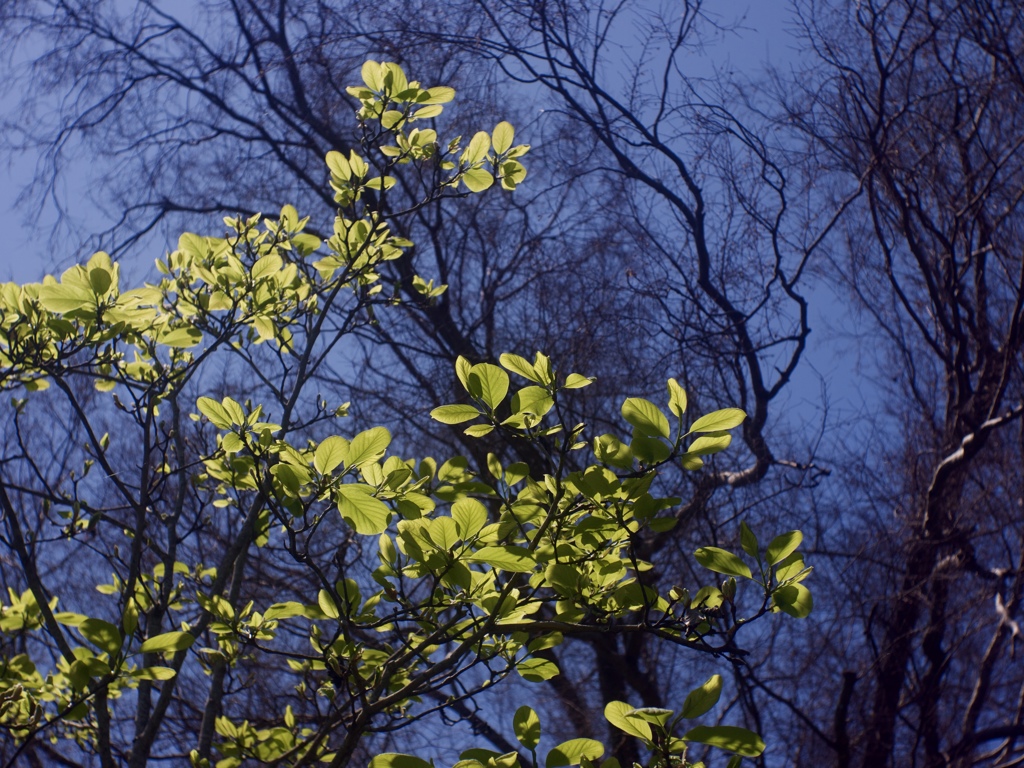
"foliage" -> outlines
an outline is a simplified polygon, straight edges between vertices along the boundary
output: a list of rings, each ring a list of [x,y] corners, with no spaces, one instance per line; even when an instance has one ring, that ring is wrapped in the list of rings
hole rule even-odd
[[[452,88],[422,88],[393,63],[366,62],[356,96],[362,151],[326,156],[338,216],[323,238],[289,205],[276,217],[226,218],[227,237],[181,236],[176,249],[157,263],[158,281],[123,290],[120,266],[103,253],[39,284],[5,284],[0,292],[0,386],[13,395],[9,418],[19,453],[0,470],[5,546],[14,556],[20,586],[0,608],[0,726],[24,749],[93,753],[101,765],[145,765],[161,747],[190,750],[192,765],[349,763],[375,735],[448,710],[513,674],[535,684],[560,674],[545,652],[575,634],[642,633],[694,651],[736,657],[739,628],[773,610],[806,617],[811,606],[798,532],[777,536],[764,551],[745,526],[742,549],[752,562],[714,546],[698,549],[693,558],[726,581],[659,592],[637,544],[661,536],[677,522],[668,512],[681,501],[659,492],[659,470],[678,462],[693,470],[726,446],[745,415],[733,407],[688,421],[685,393],[673,378],[667,384],[669,416],[651,400],[627,398],[620,411],[632,434],[589,436],[585,425],[566,422],[566,401],[592,381],[579,373],[562,374],[548,357],[505,354],[495,363],[457,360],[463,400],[431,411],[440,424],[470,424],[467,436],[529,443],[540,464],[502,463],[493,452],[479,468],[462,456],[406,459],[392,449],[393,434],[382,425],[338,435],[336,424],[352,407],[311,393],[310,381],[335,345],[401,298],[382,281],[380,267],[412,247],[391,225],[442,199],[518,185],[526,172],[509,123],[445,143],[418,122],[437,116],[454,95]],[[745,729],[717,724],[676,727],[711,711],[723,687],[717,674],[687,697],[679,713],[608,703],[607,720],[646,745],[653,765],[685,765],[693,743],[756,757],[764,742]],[[95,599],[57,582],[53,571],[78,559],[114,571]],[[42,470],[49,445],[27,426],[64,408],[69,415],[65,458]],[[408,209],[392,211],[389,193],[406,165],[433,179],[430,193]],[[605,752],[600,742],[575,738],[549,750],[546,766],[592,764]],[[522,707],[512,723],[515,737],[538,765],[539,717]],[[277,693],[277,711],[247,710],[243,692],[261,682]],[[515,766],[521,755],[469,750],[459,766]],[[420,758],[386,753],[373,758],[374,767],[427,765]],[[417,277],[422,302],[436,301],[446,287]],[[242,383],[239,397],[218,393],[217,374]]]

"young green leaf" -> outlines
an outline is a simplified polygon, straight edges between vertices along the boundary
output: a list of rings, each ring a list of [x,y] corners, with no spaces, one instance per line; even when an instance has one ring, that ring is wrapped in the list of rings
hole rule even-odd
[[[107,653],[114,654],[121,648],[122,640],[119,629],[111,623],[96,618],[89,618],[78,624],[78,629],[84,638]]]
[[[621,412],[626,421],[639,431],[643,436],[669,438],[670,430],[667,418],[654,403],[642,398],[627,398],[621,408]]]
[[[810,591],[802,584],[797,583],[786,585],[775,590],[772,596],[774,604],[782,611],[796,618],[806,618],[813,611],[813,600]]]
[[[675,378],[670,378],[667,383],[669,399],[669,409],[675,416],[680,417],[685,413],[687,405],[687,398],[685,390],[680,386]]]
[[[505,397],[508,391],[509,379],[507,373],[497,366],[487,363],[473,365],[469,373],[468,382],[469,393],[480,399],[490,410],[495,409]]]
[[[502,121],[496,125],[492,133],[492,143],[496,153],[501,154],[505,152],[511,147],[514,137],[514,130],[512,125],[508,122]]]
[[[740,425],[746,417],[745,412],[738,408],[726,408],[705,415],[695,421],[691,427],[689,433],[722,431],[734,428]]]
[[[717,573],[748,578],[752,577],[751,570],[737,555],[716,547],[700,547],[695,552],[695,557],[702,566]]]
[[[741,546],[748,555],[757,558],[759,550],[759,545],[757,537],[744,520],[742,521],[740,527]]]
[[[716,674],[710,677],[704,684],[690,692],[686,698],[681,713],[683,718],[691,719],[701,717],[718,703],[722,690],[722,677]]]
[[[644,720],[626,716],[635,709],[632,705],[622,701],[611,701],[605,706],[604,715],[607,721],[617,728],[634,737],[650,742],[652,735],[650,725]]]
[[[801,531],[795,530],[775,537],[768,546],[766,557],[767,564],[772,567],[787,557],[797,549],[802,541],[803,536]]]
[[[508,353],[504,353],[499,357],[499,361],[502,366],[508,370],[534,382],[541,383],[541,379],[538,375],[533,365],[529,363],[526,359],[518,355]]]
[[[516,546],[506,545],[484,547],[464,558],[466,562],[482,563],[504,571],[515,572],[531,572],[536,564],[528,550]]]
[[[339,436],[329,436],[317,447],[314,457],[314,467],[320,474],[329,474],[340,465],[347,460],[349,453],[349,441]]]
[[[430,762],[411,755],[394,753],[384,753],[377,755],[371,759],[368,768],[435,768]]]
[[[349,446],[346,466],[353,467],[358,467],[370,461],[376,461],[383,455],[391,441],[390,431],[383,427],[375,427],[358,434],[352,440]]]
[[[544,682],[560,674],[560,671],[555,663],[546,659],[531,657],[521,661],[516,665],[516,669],[520,676],[528,682]]]
[[[766,743],[755,733],[741,727],[721,726],[697,726],[689,730],[683,737],[687,741],[697,742],[716,747],[747,757],[756,757],[762,754]]]
[[[720,452],[728,447],[732,440],[731,434],[726,432],[719,434],[709,434],[703,435],[695,439],[693,443],[687,448],[687,454],[691,456],[699,456],[708,455]]]
[[[140,653],[152,653],[173,651],[174,652],[185,650],[191,647],[196,638],[188,632],[174,631],[152,637],[143,642],[140,648]]]
[[[367,485],[348,483],[338,486],[336,493],[336,502],[342,518],[358,533],[364,535],[379,535],[387,528],[390,512],[387,506],[373,495],[374,489]]]
[[[473,406],[460,404],[454,404],[436,407],[429,413],[434,420],[446,424],[453,425],[469,421],[482,415],[481,411]]]
[[[517,739],[526,749],[533,750],[537,747],[541,736],[541,723],[536,711],[525,705],[518,708],[513,719],[514,732]]]
[[[584,758],[594,760],[600,758],[604,753],[604,746],[596,740],[585,738],[577,738],[559,744],[549,752],[546,761],[546,768],[559,768],[563,766],[572,766],[579,765]]]
[[[480,502],[471,498],[462,498],[451,505],[451,514],[456,524],[459,535],[463,540],[467,540],[476,535],[487,522],[488,515],[486,507]]]

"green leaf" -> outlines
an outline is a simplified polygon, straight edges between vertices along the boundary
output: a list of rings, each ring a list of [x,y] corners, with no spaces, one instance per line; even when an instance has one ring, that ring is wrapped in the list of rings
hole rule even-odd
[[[369,768],[433,768],[433,765],[429,762],[420,758],[410,755],[394,753],[384,753],[374,757],[369,764]]]
[[[341,517],[358,533],[364,535],[379,535],[387,528],[390,512],[387,506],[381,501],[373,496],[374,491],[372,487],[362,484],[348,483],[339,486],[336,490],[336,500]]]
[[[177,674],[174,669],[160,666],[147,667],[130,672],[132,678],[140,680],[163,681],[173,679]]]
[[[453,404],[436,407],[432,410],[430,414],[433,419],[441,423],[453,425],[465,422],[478,417],[483,413],[472,405]]]
[[[704,432],[714,432],[731,429],[740,425],[746,417],[745,411],[738,408],[727,408],[712,412],[696,420],[691,426],[689,433]]]
[[[741,521],[740,529],[741,531],[741,546],[748,555],[757,558],[759,550],[759,543],[756,536],[745,521]]]
[[[230,429],[232,426],[232,420],[230,414],[221,404],[212,398],[204,397],[200,397],[197,401],[197,408],[202,415],[206,416],[209,421],[217,427],[221,429]]]
[[[810,591],[801,583],[785,585],[775,590],[772,595],[774,603],[780,610],[796,618],[806,618],[813,611],[813,600]]]
[[[478,193],[484,191],[493,185],[494,181],[494,177],[491,171],[481,168],[474,168],[467,171],[463,174],[462,180],[465,185],[471,192]]]
[[[272,475],[278,482],[283,490],[287,495],[296,496],[299,494],[301,487],[310,482],[310,477],[308,468],[290,464],[280,463],[271,467],[270,471]]]
[[[273,604],[265,612],[263,617],[267,620],[274,620],[305,615],[306,609],[303,604],[295,601]]]
[[[96,295],[88,288],[59,284],[44,285],[39,288],[38,299],[43,308],[51,312],[64,314],[81,309],[96,309]]]
[[[626,469],[631,469],[633,465],[633,457],[629,447],[612,434],[604,434],[594,440],[594,453],[598,461]]]
[[[622,701],[610,701],[604,709],[604,715],[607,721],[627,734],[644,740],[648,742],[653,738],[650,726],[645,720],[627,717],[628,713],[634,710],[634,706]]]
[[[173,651],[175,652],[185,650],[191,647],[195,640],[194,636],[187,632],[173,631],[152,637],[143,642],[140,648],[140,653],[155,653]]]
[[[592,377],[586,377],[578,373],[570,373],[566,378],[563,388],[568,389],[573,389],[582,388],[590,385],[596,380]]]
[[[751,570],[737,555],[716,547],[700,547],[695,552],[695,557],[702,566],[717,573],[748,578],[752,577]]]
[[[802,531],[794,530],[775,537],[768,546],[766,556],[766,561],[769,566],[773,566],[780,562],[794,552],[799,546],[803,538]]]
[[[635,720],[639,720],[654,724],[661,726],[665,725],[674,713],[670,709],[655,707],[644,707],[634,709],[626,715]]]
[[[723,450],[729,446],[732,440],[732,435],[726,432],[719,434],[703,435],[699,437],[688,447],[687,452],[688,456],[699,456],[717,453]]]
[[[463,540],[467,540],[476,535],[487,522],[488,515],[486,507],[479,501],[469,498],[461,498],[451,506],[451,514],[456,524],[460,536]]]
[[[346,466],[352,466],[357,467],[370,461],[375,461],[381,457],[391,442],[390,432],[385,427],[374,427],[355,436],[350,443]]]
[[[508,370],[536,383],[541,383],[541,379],[538,375],[533,365],[529,363],[526,359],[518,355],[508,353],[504,353],[499,357],[499,361],[502,366]]]
[[[528,412],[540,417],[545,415],[553,408],[554,402],[547,390],[538,386],[528,386],[521,389],[513,395],[511,406],[513,413],[523,413]]]
[[[202,331],[195,327],[191,326],[186,326],[175,329],[163,331],[157,338],[157,342],[173,348],[188,348],[199,344],[202,340]]]
[[[584,738],[578,738],[561,743],[549,752],[546,761],[546,768],[558,768],[562,766],[572,766],[579,765],[582,759],[596,760],[604,754],[604,746],[596,740]]]
[[[661,436],[667,439],[670,435],[670,430],[667,418],[654,403],[642,398],[627,398],[621,408],[622,417],[644,436],[653,437]]]
[[[711,677],[701,686],[691,691],[688,695],[683,705],[681,716],[688,719],[697,718],[707,713],[719,701],[722,690],[722,677],[716,674]]]
[[[716,747],[747,757],[757,757],[764,751],[765,745],[761,738],[755,733],[743,728],[732,726],[696,726],[685,734],[683,738],[688,741],[696,742]]]
[[[78,629],[84,638],[102,650],[112,654],[117,653],[121,646],[122,640],[119,630],[115,625],[99,619],[89,618],[78,624]]]
[[[526,749],[533,750],[537,747],[541,736],[541,723],[536,711],[525,705],[518,708],[513,719],[514,732],[517,739]]]
[[[494,426],[490,424],[480,424],[476,425],[473,425],[465,429],[464,432],[468,436],[476,438],[484,436],[493,431]]]
[[[482,363],[473,366],[470,370],[468,380],[468,388],[470,393],[481,400],[491,410],[495,409],[508,393],[509,379],[507,373],[497,366],[487,363]]]
[[[517,671],[527,682],[544,682],[560,674],[560,671],[555,663],[545,659],[533,657],[522,660],[516,666]]]
[[[507,151],[511,146],[514,139],[514,128],[510,123],[503,121],[496,125],[492,133],[492,141],[495,152],[501,154]]]
[[[532,571],[535,566],[535,562],[529,552],[524,548],[507,545],[484,547],[464,558],[466,562],[482,563],[504,571],[525,573]]]
[[[480,131],[475,133],[461,159],[465,163],[471,165],[476,164],[484,158],[490,148],[491,143],[489,134],[485,131]]]
[[[321,474],[329,474],[348,458],[350,445],[348,440],[338,436],[329,436],[318,445],[314,457],[314,467]]]
[[[687,398],[685,390],[680,386],[675,378],[670,378],[667,383],[669,398],[669,409],[675,416],[680,417],[685,413],[687,405]]]
[[[428,98],[418,98],[417,103],[430,105],[431,104],[442,104],[447,103],[453,100],[456,92],[452,87],[438,86],[427,89]]]
[[[336,600],[332,596],[326,589],[320,589],[318,593],[318,598],[317,602],[320,609],[327,618],[336,620],[340,618],[340,614]]]

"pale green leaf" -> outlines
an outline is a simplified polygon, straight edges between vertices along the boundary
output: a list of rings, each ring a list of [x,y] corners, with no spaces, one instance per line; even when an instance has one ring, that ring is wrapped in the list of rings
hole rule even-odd
[[[130,672],[131,677],[138,680],[164,681],[172,679],[177,675],[176,670],[167,667],[156,666],[152,667],[147,667]]]
[[[433,768],[431,763],[420,758],[410,755],[394,753],[384,753],[374,757],[369,764],[369,768]]]
[[[476,535],[487,522],[488,514],[486,507],[480,502],[471,498],[461,498],[451,506],[451,514],[456,524],[460,536],[463,540],[467,540]]]
[[[478,409],[471,405],[455,404],[436,407],[431,412],[431,418],[439,422],[452,425],[462,423],[473,419],[483,414]]]
[[[772,596],[775,605],[784,612],[796,618],[806,618],[813,611],[813,600],[810,591],[802,584],[797,583],[786,585],[775,590]]]
[[[504,353],[499,357],[499,361],[502,366],[508,370],[534,382],[540,383],[541,379],[538,375],[533,365],[524,358],[518,355],[508,353]]]
[[[561,743],[550,751],[546,760],[546,768],[559,768],[563,766],[572,766],[579,765],[582,759],[596,760],[604,754],[604,746],[596,740],[584,738],[578,738]]]
[[[509,378],[506,372],[497,366],[487,363],[483,363],[472,366],[468,379],[468,387],[470,393],[481,400],[486,406],[492,410],[498,406],[507,394],[509,385]]]
[[[58,313],[67,313],[82,309],[96,309],[96,295],[87,288],[61,284],[41,285],[38,292],[38,299],[41,305],[48,311]]]
[[[582,388],[591,385],[594,381],[594,377],[587,377],[577,373],[570,373],[566,378],[563,388],[568,389],[573,389]]]
[[[358,533],[364,535],[380,535],[387,527],[390,512],[387,506],[381,501],[373,496],[374,489],[366,485],[349,483],[338,486],[336,494],[336,501],[342,518]]]
[[[472,168],[464,173],[462,177],[462,181],[471,192],[478,193],[484,191],[492,186],[494,182],[494,177],[492,171],[482,168]]]
[[[690,429],[690,433],[701,432],[714,432],[731,429],[740,425],[746,417],[745,411],[738,408],[725,408],[705,415],[695,421]]]
[[[759,551],[759,544],[756,536],[744,520],[740,524],[741,534],[741,545],[744,551],[749,555],[756,558]]]
[[[702,435],[694,440],[687,450],[687,454],[691,456],[699,456],[708,455],[720,452],[729,446],[732,440],[732,436],[729,432],[715,434],[708,434]]]
[[[78,625],[78,629],[84,638],[102,650],[114,655],[121,648],[122,640],[119,629],[111,623],[96,618],[87,618]]]
[[[194,636],[187,632],[173,631],[152,637],[143,642],[140,648],[140,653],[156,653],[172,651],[175,652],[185,650],[191,647],[195,640]]]
[[[680,417],[685,413],[687,405],[687,398],[685,390],[680,386],[675,378],[670,378],[667,383],[669,398],[669,409],[675,416]]]
[[[671,435],[668,421],[666,417],[654,403],[642,398],[627,398],[621,407],[622,417],[644,436],[654,437],[658,436],[667,438]]]
[[[349,454],[349,441],[339,436],[329,436],[318,445],[314,457],[314,468],[322,474],[329,474],[346,460]]]
[[[461,159],[463,163],[470,165],[474,165],[483,159],[490,148],[491,143],[489,134],[485,131],[480,131],[475,133],[468,146],[464,152]]]
[[[482,563],[504,571],[517,572],[531,572],[536,564],[528,550],[510,545],[484,547],[464,558],[467,562]]]
[[[346,466],[353,466],[358,467],[367,462],[379,460],[391,442],[390,432],[385,427],[375,427],[360,433],[353,438],[349,446]]]
[[[536,712],[530,707],[525,705],[518,708],[513,719],[514,732],[517,739],[526,749],[532,750],[536,748],[541,736],[541,722]]]
[[[699,563],[706,568],[715,572],[733,576],[738,576],[748,578],[752,577],[750,569],[739,557],[732,553],[716,547],[700,547],[695,552],[695,556]]]
[[[761,738],[753,732],[743,728],[732,726],[698,726],[689,730],[683,737],[687,741],[696,742],[716,747],[747,757],[757,757],[764,751],[765,745]]]
[[[604,713],[606,720],[617,728],[632,736],[648,741],[652,739],[652,732],[649,724],[645,720],[626,717],[628,713],[634,710],[634,706],[622,701],[611,701],[605,706]]]
[[[534,657],[523,660],[516,665],[517,672],[528,682],[544,682],[560,674],[560,672],[556,664],[548,660]]]
[[[492,133],[492,143],[496,153],[501,154],[505,152],[511,147],[514,137],[514,128],[510,123],[503,121],[496,125]]]
[[[690,692],[685,699],[681,713],[682,717],[690,719],[699,717],[705,714],[718,703],[722,690],[722,677],[716,674],[710,677],[704,684]]]
[[[803,536],[802,531],[794,530],[775,537],[770,543],[767,549],[766,556],[766,561],[769,566],[773,566],[782,561],[796,550],[802,542]]]

